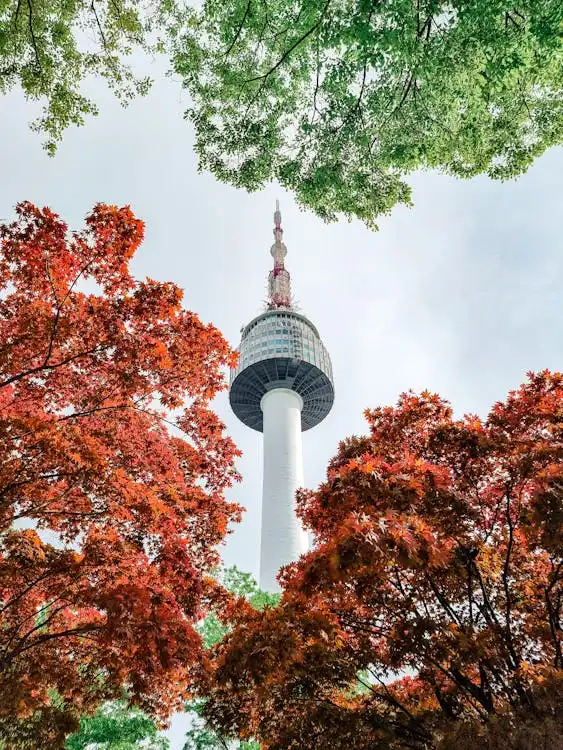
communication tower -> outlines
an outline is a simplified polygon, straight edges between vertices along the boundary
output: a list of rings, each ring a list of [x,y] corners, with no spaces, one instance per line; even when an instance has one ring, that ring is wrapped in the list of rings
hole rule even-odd
[[[295,514],[295,493],[303,484],[302,432],[319,424],[329,412],[335,399],[330,357],[315,326],[303,315],[295,311],[292,301],[290,275],[284,264],[287,249],[284,243],[279,204],[277,200],[274,216],[274,242],[271,248],[274,264],[268,278],[268,297],[265,311],[249,322],[242,330],[238,366],[231,370],[229,399],[234,413],[245,425],[263,433],[264,459],[259,584],[265,591],[278,591],[277,573],[281,567],[297,559],[308,548],[308,538]]]

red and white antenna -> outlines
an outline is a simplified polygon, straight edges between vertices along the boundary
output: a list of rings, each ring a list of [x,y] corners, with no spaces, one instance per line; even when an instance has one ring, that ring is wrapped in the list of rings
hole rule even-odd
[[[292,308],[291,295],[291,282],[289,272],[285,269],[284,260],[288,250],[283,242],[283,231],[281,225],[281,214],[279,208],[279,201],[276,199],[276,208],[274,214],[274,243],[271,248],[270,252],[274,260],[274,267],[270,272],[268,278],[268,294],[267,309]]]

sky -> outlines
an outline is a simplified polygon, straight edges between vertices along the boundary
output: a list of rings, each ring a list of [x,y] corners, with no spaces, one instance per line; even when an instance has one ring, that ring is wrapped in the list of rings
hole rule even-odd
[[[366,432],[363,409],[395,403],[402,391],[430,389],[450,401],[457,417],[469,412],[485,416],[493,404],[522,382],[527,371],[563,368],[562,299],[563,269],[562,214],[563,149],[549,150],[522,178],[501,184],[484,177],[462,181],[429,172],[412,177],[414,208],[400,207],[379,222],[379,232],[368,231],[359,221],[328,224],[298,208],[291,195],[273,184],[253,195],[219,183],[209,173],[198,174],[191,128],[181,115],[189,102],[178,81],[163,76],[164,67],[156,62],[149,71],[157,80],[149,95],[124,109],[98,84],[89,87],[102,112],[83,127],[68,131],[55,158],[49,158],[27,124],[39,110],[16,93],[0,98],[2,133],[0,140],[0,220],[12,219],[14,205],[22,199],[49,206],[76,230],[95,203],[128,204],[146,224],[145,240],[131,266],[138,277],[173,281],[185,290],[184,305],[219,328],[234,348],[239,342],[240,328],[262,310],[269,267],[275,200],[279,199],[294,295],[301,309],[317,327],[332,357],[336,395],[333,409],[323,423],[303,435],[306,486],[313,488],[323,480],[327,464],[343,437]],[[221,393],[213,404],[243,454],[238,467],[244,479],[229,495],[247,509],[243,521],[231,534],[223,551],[225,563],[256,574],[258,569],[261,484],[261,435],[243,426],[229,409],[227,393]],[[170,732],[172,750],[182,748],[185,721],[177,716]]]

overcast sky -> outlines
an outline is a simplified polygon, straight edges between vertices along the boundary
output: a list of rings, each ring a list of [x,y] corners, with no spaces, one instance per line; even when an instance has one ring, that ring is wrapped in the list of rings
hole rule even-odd
[[[84,217],[96,202],[130,204],[137,216],[146,222],[146,239],[132,265],[137,276],[173,281],[185,290],[184,305],[218,327],[234,347],[238,345],[240,328],[261,310],[270,266],[274,201],[280,199],[288,268],[299,307],[315,323],[332,357],[336,395],[333,411],[320,426],[304,434],[305,481],[310,488],[319,484],[341,438],[366,431],[363,409],[393,403],[407,389],[436,391],[451,402],[457,416],[471,411],[485,416],[492,404],[523,380],[527,371],[563,367],[562,303],[563,251],[561,236],[563,149],[549,151],[521,179],[503,184],[480,178],[463,182],[433,174],[421,174],[412,179],[415,208],[397,208],[375,234],[358,222],[325,225],[313,215],[299,211],[291,196],[274,185],[254,195],[218,183],[210,174],[197,174],[191,129],[181,116],[188,102],[176,81],[160,78],[148,97],[123,110],[102,87],[92,86],[102,114],[68,133],[54,160],[41,151],[40,140],[26,125],[37,110],[16,94],[0,99],[3,130],[0,142],[0,219],[12,218],[14,204],[23,199],[50,206],[74,228],[82,228]],[[244,480],[231,494],[248,510],[224,550],[225,563],[258,573],[261,478],[261,436],[235,420],[224,392],[215,406],[244,455],[238,464]],[[172,728],[173,750],[183,746],[181,720]]]

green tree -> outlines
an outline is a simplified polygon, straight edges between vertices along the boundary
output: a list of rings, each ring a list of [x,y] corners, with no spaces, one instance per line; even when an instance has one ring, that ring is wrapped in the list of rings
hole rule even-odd
[[[186,705],[186,709],[193,714],[193,723],[191,729],[187,732],[184,750],[260,750],[260,744],[253,741],[227,741],[219,734],[209,728],[202,715],[205,704],[205,699],[195,699]],[[254,609],[261,611],[267,607],[276,607],[279,601],[279,595],[266,592],[260,589],[251,574],[243,572],[234,566],[219,572],[217,577],[222,585],[236,596],[245,598]],[[216,614],[211,613],[205,619],[201,626],[200,630],[205,648],[210,649],[222,640],[229,630],[229,626]]]
[[[328,221],[340,214],[359,218],[374,228],[376,216],[388,213],[396,203],[410,203],[410,190],[403,177],[416,170],[430,168],[465,178],[484,173],[501,180],[520,174],[551,145],[560,142],[563,126],[561,103],[561,48],[563,7],[558,0],[292,0],[206,0],[186,28],[172,39],[175,71],[180,74],[193,100],[187,115],[194,125],[200,168],[210,169],[219,179],[254,191],[273,178],[295,193],[297,201]]]
[[[92,717],[83,717],[80,721],[80,730],[67,739],[67,750],[123,750],[134,750],[141,747],[145,750],[168,750],[169,746],[168,740],[161,734],[152,720],[138,709],[132,708],[124,701],[115,701],[107,704],[103,707]]]
[[[254,741],[246,741],[242,740],[238,741],[227,740],[222,736],[213,730],[209,728],[202,714],[205,703],[204,700],[195,700],[188,707],[189,711],[193,712],[193,725],[186,735],[186,742],[182,750],[260,750],[261,745]]]
[[[82,83],[89,76],[102,77],[124,105],[137,94],[145,94],[151,85],[148,78],[136,76],[124,61],[134,50],[152,53],[162,49],[165,29],[182,16],[174,0],[19,0],[0,0],[0,92],[5,93],[19,85],[27,98],[43,102],[44,106],[41,116],[31,126],[46,135],[46,149],[53,154],[65,128],[72,124],[82,124],[86,116],[98,113],[96,104],[82,93]]]

